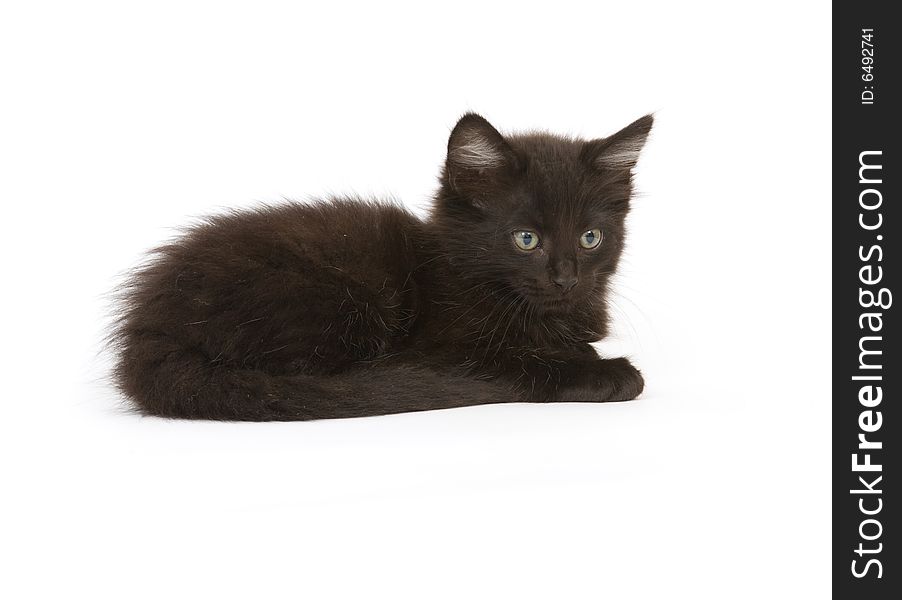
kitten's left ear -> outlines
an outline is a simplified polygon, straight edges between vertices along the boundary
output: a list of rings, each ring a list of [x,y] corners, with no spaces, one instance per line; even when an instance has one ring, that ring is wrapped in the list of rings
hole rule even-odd
[[[452,131],[449,139],[446,166],[446,175],[451,186],[472,199],[480,199],[511,180],[521,168],[523,162],[500,133],[484,118],[474,113],[468,113],[461,118]]]
[[[591,166],[600,170],[631,170],[637,164],[640,152],[644,146],[653,124],[653,115],[647,115],[635,121],[618,132],[606,138],[594,140],[585,143],[581,153],[582,159]]]

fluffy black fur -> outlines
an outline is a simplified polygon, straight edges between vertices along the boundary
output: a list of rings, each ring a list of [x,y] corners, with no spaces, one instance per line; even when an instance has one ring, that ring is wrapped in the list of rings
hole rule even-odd
[[[454,127],[432,214],[423,222],[396,205],[341,198],[312,204],[289,204],[211,217],[160,249],[127,282],[114,339],[119,353],[114,377],[121,389],[143,413],[178,418],[266,421],[351,417],[515,401],[620,401],[634,398],[644,389],[641,375],[625,358],[600,359],[590,344],[604,336],[607,329],[606,293],[622,251],[634,163],[652,125],[652,116],[645,116],[611,137],[587,142],[540,133],[504,137],[479,115],[467,114]],[[580,246],[580,235],[595,228],[603,232],[603,242],[593,250]],[[523,250],[514,243],[518,231],[530,231],[540,239],[535,249]]]

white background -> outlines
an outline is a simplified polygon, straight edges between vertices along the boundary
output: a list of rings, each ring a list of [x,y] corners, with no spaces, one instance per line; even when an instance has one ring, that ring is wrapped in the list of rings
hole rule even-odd
[[[0,193],[2,200],[2,508],[0,596],[11,598],[820,598],[829,594],[830,290],[830,14],[824,2],[762,2],[743,8],[726,3],[526,2],[509,3],[346,3],[10,2],[0,8]],[[656,128],[640,163],[628,254],[618,285],[617,334],[603,350],[630,354],[648,378],[642,400],[618,405],[505,405],[344,421],[278,424],[232,424],[167,421],[127,414],[105,380],[108,359],[100,351],[107,297],[119,274],[191,218],[228,207],[341,192],[395,196],[418,210],[427,206],[451,126],[465,110],[478,110],[502,130],[537,128],[589,136],[605,136],[647,112],[656,111]]]

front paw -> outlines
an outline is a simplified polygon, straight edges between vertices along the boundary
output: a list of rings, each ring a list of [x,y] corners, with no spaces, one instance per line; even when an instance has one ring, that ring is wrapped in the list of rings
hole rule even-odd
[[[631,400],[640,395],[644,388],[644,380],[640,372],[624,357],[614,359],[602,359],[588,367],[575,384],[558,389],[557,401],[586,402],[618,402]]]
[[[601,376],[601,393],[603,399],[598,400],[604,402],[615,402],[631,400],[639,396],[644,388],[644,380],[640,371],[633,366],[628,359],[624,358],[602,360],[603,366]]]

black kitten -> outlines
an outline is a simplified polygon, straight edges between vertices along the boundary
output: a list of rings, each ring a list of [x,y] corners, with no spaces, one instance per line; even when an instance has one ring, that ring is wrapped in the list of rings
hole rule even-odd
[[[625,358],[600,359],[590,344],[604,337],[607,329],[606,292],[623,247],[624,223],[631,196],[631,173],[654,120],[647,115],[608,138],[584,141],[537,133],[504,137],[479,115],[466,114],[450,135],[447,160],[432,213],[425,223],[397,206],[343,198],[312,205],[291,204],[213,217],[157,251],[129,281],[114,339],[120,351],[115,374],[119,385],[142,412],[169,417],[229,420],[298,420],[361,416],[502,402],[617,401],[633,399],[644,389],[642,376]]]

